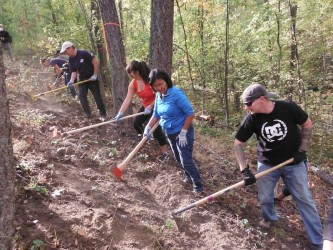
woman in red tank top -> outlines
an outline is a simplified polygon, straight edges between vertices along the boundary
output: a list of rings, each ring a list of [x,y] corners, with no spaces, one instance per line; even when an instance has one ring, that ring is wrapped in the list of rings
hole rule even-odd
[[[122,117],[129,106],[135,94],[140,98],[142,105],[138,111],[139,112],[144,112],[144,114],[139,116],[135,117],[133,125],[138,134],[142,136],[144,129],[144,124],[149,120],[152,115],[155,99],[155,94],[150,86],[148,82],[148,78],[150,71],[149,66],[143,61],[139,62],[134,60],[127,65],[126,69],[128,73],[133,79],[128,86],[128,90],[127,95],[117,115],[114,119],[119,122],[121,117]],[[164,161],[168,156],[167,145],[167,141],[165,136],[160,126],[153,133],[155,139],[159,142],[161,153],[159,159]]]

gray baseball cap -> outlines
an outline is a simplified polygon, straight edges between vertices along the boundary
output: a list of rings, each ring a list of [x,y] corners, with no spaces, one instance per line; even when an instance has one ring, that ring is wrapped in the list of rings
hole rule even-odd
[[[277,97],[278,96],[274,93],[270,92],[269,93],[263,85],[255,83],[256,84],[252,84],[246,88],[243,92],[241,97],[244,104],[245,103],[251,102],[262,96],[264,96],[268,98],[269,99],[276,99]]]

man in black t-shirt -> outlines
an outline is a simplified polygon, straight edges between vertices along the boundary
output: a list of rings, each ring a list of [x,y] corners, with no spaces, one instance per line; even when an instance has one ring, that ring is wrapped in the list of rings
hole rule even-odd
[[[105,122],[106,118],[106,111],[104,103],[100,93],[99,82],[97,76],[99,68],[99,63],[95,56],[87,51],[83,50],[77,50],[72,42],[67,41],[62,44],[62,47],[60,53],[64,53],[69,56],[69,64],[72,71],[70,81],[68,82],[68,86],[72,85],[77,77],[78,76],[79,81],[87,80],[89,79],[90,81],[78,85],[79,87],[79,96],[80,102],[84,112],[84,117],[88,119],[91,115],[91,112],[87,97],[88,91],[89,89],[93,96],[100,114],[100,119]]]
[[[0,39],[1,45],[8,53],[11,60],[12,61],[13,61],[13,57],[11,44],[12,42],[12,38],[8,31],[5,30],[3,25],[1,23],[0,26]]]
[[[256,182],[256,178],[249,168],[246,160],[245,151],[245,142],[250,139],[254,133],[257,141],[258,172],[262,172],[291,158],[295,159],[290,165],[278,169],[258,179],[258,193],[261,211],[263,219],[259,224],[261,227],[268,228],[274,222],[278,220],[274,206],[274,189],[278,180],[281,177],[297,205],[309,239],[314,249],[321,249],[323,243],[321,222],[315,204],[308,186],[308,182],[307,169],[304,161],[307,159],[306,154],[311,136],[312,132],[312,123],[306,112],[293,102],[287,101],[271,101],[276,95],[267,91],[265,87],[259,84],[253,84],[244,90],[242,96],[242,100],[248,113],[245,117],[235,137],[235,154],[246,185],[250,185]],[[299,126],[301,127],[300,133]]]

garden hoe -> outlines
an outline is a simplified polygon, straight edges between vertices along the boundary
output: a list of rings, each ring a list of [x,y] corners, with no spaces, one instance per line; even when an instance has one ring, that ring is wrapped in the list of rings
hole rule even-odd
[[[148,139],[145,135],[139,143],[126,158],[122,163],[118,166],[113,167],[112,171],[115,177],[122,181],[124,181],[122,177],[122,173],[123,171],[127,166],[127,165],[134,156]],[[158,121],[151,129],[149,135],[151,135],[159,125]]]
[[[217,192],[189,205],[180,209],[176,210],[171,213],[172,216],[179,214],[194,207],[200,206],[206,203],[206,202],[210,202],[214,200],[216,197],[220,196],[227,191],[230,190],[244,186],[245,184],[244,180]],[[262,172],[255,175],[256,179],[258,179],[276,170],[277,169],[282,167],[292,162],[293,162],[293,158],[290,159],[275,166]]]
[[[68,135],[80,132],[93,128],[108,124],[116,122],[116,120],[114,119],[111,120],[103,122],[88,126],[80,128],[65,132],[61,133],[59,132],[61,136],[64,135]],[[119,120],[123,120],[138,116],[144,114],[144,112],[139,112],[141,113],[138,113],[126,116],[119,119]],[[53,137],[57,137],[58,135],[58,129],[55,127],[53,131]]]
[[[65,86],[52,90],[47,91],[36,95],[32,95],[31,97],[33,101],[37,101],[37,100],[39,96],[43,96],[43,95],[51,93],[56,92],[60,90],[67,89],[68,87],[66,86]],[[81,81],[74,84],[71,85],[74,86],[90,81],[90,79],[86,79],[88,80]]]

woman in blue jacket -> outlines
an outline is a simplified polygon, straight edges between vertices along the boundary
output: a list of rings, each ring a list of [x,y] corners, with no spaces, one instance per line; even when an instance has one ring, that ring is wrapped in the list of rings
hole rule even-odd
[[[200,175],[193,158],[194,130],[192,122],[194,115],[194,111],[188,99],[182,90],[174,86],[169,76],[165,71],[159,69],[155,69],[150,72],[149,79],[149,84],[156,93],[156,96],[153,115],[146,127],[145,126],[144,136],[149,136],[150,129],[158,122],[166,134],[175,158],[182,166],[185,174],[184,182],[193,184],[193,192],[197,193],[201,193],[203,190]]]

